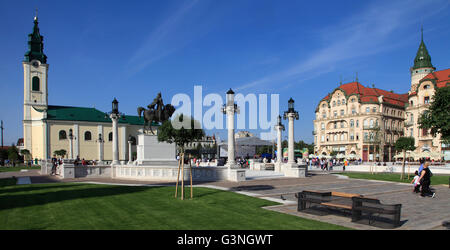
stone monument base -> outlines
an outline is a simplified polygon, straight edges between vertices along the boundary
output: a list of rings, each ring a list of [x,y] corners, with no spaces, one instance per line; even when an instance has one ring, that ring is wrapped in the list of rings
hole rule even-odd
[[[176,145],[163,142],[159,142],[156,135],[148,135],[143,133],[138,135],[137,158],[133,165],[143,166],[141,165],[150,166],[178,166],[178,162],[176,159]]]
[[[281,172],[284,173],[286,177],[305,178],[307,175],[307,165],[305,164],[290,163],[286,163],[281,165]]]

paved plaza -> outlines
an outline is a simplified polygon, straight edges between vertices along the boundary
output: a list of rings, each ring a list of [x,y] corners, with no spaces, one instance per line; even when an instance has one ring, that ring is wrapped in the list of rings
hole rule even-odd
[[[229,182],[225,181],[217,182],[194,183],[198,186],[204,186],[237,192],[251,196],[276,201],[283,204],[265,208],[271,210],[320,221],[336,224],[355,229],[376,230],[380,228],[362,224],[352,223],[350,217],[336,214],[329,214],[321,216],[297,212],[297,202],[295,194],[304,190],[327,191],[332,191],[361,194],[365,196],[378,199],[384,204],[402,204],[401,217],[402,225],[396,230],[414,230],[447,229],[441,225],[443,221],[450,221],[450,190],[448,185],[431,185],[436,193],[436,198],[421,197],[417,194],[412,193],[412,186],[408,184],[368,180],[351,179],[339,175],[316,172],[305,178],[289,178],[280,176],[268,171],[248,171],[246,182]],[[27,172],[10,172],[0,173],[0,178],[7,178],[12,176],[21,177],[30,177],[31,183],[66,182],[87,182],[130,185],[174,185],[174,183],[141,181],[134,181],[103,178],[90,178],[62,179],[52,176],[40,176],[38,170],[31,170]]]

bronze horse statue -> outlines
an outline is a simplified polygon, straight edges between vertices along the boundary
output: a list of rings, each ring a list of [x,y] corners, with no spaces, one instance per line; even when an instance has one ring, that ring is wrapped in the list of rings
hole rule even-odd
[[[161,123],[165,121],[170,120],[169,119],[175,111],[175,107],[170,104],[166,104],[168,105],[162,106],[161,110],[155,109],[146,109],[142,107],[138,107],[137,111],[140,119],[141,117],[142,111],[144,115],[144,132],[145,130],[147,123],[150,128],[152,134],[155,134],[154,133],[151,126],[152,122]]]

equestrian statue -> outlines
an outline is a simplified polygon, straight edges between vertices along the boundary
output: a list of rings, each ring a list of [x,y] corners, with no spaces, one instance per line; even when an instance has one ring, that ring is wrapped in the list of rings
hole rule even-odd
[[[148,105],[148,109],[146,109],[142,107],[138,107],[137,111],[140,119],[142,113],[143,111],[144,117],[144,130],[145,132],[147,123],[149,127],[152,134],[154,134],[154,133],[151,126],[153,122],[158,123],[162,123],[165,121],[169,120],[169,119],[175,111],[175,107],[174,106],[170,104],[164,105],[163,100],[161,96],[161,93],[158,93],[157,97],[154,99],[152,103]]]

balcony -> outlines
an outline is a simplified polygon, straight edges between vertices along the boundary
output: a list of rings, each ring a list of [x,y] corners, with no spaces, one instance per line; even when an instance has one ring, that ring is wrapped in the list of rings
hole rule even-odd
[[[363,125],[363,129],[366,130],[379,130],[380,128],[381,127],[374,125],[376,126],[372,125]]]
[[[414,122],[412,121],[407,121],[403,124],[405,124],[405,127],[410,127],[414,125]]]
[[[317,131],[315,130],[313,131],[312,132],[313,135],[317,135]]]
[[[380,139],[368,138],[364,138],[363,141],[363,143],[372,144],[377,144],[381,143]]]

